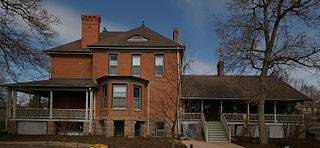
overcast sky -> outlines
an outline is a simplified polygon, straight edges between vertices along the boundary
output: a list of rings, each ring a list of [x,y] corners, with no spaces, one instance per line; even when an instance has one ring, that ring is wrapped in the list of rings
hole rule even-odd
[[[182,44],[188,43],[190,46],[190,51],[194,51],[196,63],[192,67],[193,74],[216,74],[216,68],[217,58],[214,51],[218,48],[218,42],[216,34],[214,30],[214,24],[215,18],[221,17],[228,12],[224,9],[224,0],[49,0],[45,3],[48,10],[53,14],[59,17],[63,23],[55,29],[60,33],[56,44],[58,45],[79,39],[81,35],[81,29],[80,14],[96,14],[101,15],[102,19],[101,28],[106,27],[108,31],[126,31],[140,26],[142,21],[144,21],[146,26],[163,35],[169,38],[172,38],[172,30],[175,26],[180,29],[179,37]],[[299,72],[294,72],[291,77],[299,77],[306,80],[308,83],[316,84],[319,77],[319,73],[312,73],[304,71]]]

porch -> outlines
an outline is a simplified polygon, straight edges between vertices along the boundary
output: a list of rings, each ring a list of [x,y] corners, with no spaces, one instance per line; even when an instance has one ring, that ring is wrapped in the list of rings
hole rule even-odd
[[[49,80],[31,82],[10,84],[5,85],[8,91],[7,96],[8,104],[7,102],[6,113],[7,117],[8,133],[15,134],[56,134],[57,130],[61,130],[57,127],[66,124],[72,124],[77,125],[77,129],[83,129],[83,134],[87,134],[93,132],[93,127],[92,123],[95,117],[95,110],[94,112],[96,98],[94,94],[95,90],[95,85],[89,80],[76,80],[55,79]]]

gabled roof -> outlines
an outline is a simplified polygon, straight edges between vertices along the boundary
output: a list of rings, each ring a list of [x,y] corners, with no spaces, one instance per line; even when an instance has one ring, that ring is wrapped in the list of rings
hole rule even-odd
[[[143,25],[139,27],[112,37],[105,40],[101,40],[98,42],[91,45],[88,45],[88,47],[114,46],[129,47],[143,46],[160,47],[175,47],[180,46],[178,47],[182,47],[184,46],[180,44],[158,33]],[[149,40],[145,42],[127,42],[129,41],[127,40],[136,35],[141,36],[145,38]]]
[[[81,39],[67,43],[63,45],[58,46],[47,50],[44,51],[46,52],[56,52],[61,51],[78,52],[90,52],[90,50],[86,48],[81,48]],[[119,35],[120,34],[124,32],[101,32],[99,35],[99,40],[107,40],[112,37],[115,36]]]
[[[226,76],[192,75],[184,75],[182,82],[182,98],[187,99],[249,99],[256,99],[259,95],[259,76]],[[310,100],[310,98],[304,95],[286,83],[279,79],[275,77],[267,77],[267,93],[266,100],[280,100],[295,101]]]
[[[184,46],[158,33],[152,30],[145,26],[141,26],[134,29],[124,32],[101,32],[99,35],[99,41],[90,45],[88,45],[88,48],[81,48],[81,39],[79,40],[73,41],[60,46],[55,47],[44,51],[47,52],[70,52],[85,53],[92,52],[88,49],[90,48],[91,49],[95,47],[184,47]],[[128,42],[128,39],[137,35],[147,39],[149,41],[143,42]]]

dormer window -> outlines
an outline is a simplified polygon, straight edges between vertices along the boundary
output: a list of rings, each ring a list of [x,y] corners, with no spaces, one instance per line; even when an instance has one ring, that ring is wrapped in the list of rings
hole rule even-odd
[[[144,36],[139,35],[135,35],[130,38],[126,40],[129,42],[148,42],[149,40],[148,39],[143,37]]]

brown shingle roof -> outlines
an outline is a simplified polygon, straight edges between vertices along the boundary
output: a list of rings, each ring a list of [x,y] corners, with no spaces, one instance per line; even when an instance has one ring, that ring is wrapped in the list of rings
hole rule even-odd
[[[44,51],[48,51],[50,52],[54,51],[70,51],[77,52],[75,51],[81,52],[86,51],[86,49],[82,49],[81,46],[81,39],[67,43],[63,45],[58,46]],[[115,36],[116,36],[120,34],[124,32],[101,32],[99,35],[99,40],[107,40],[112,37]]]
[[[182,83],[182,98],[199,99],[256,99],[259,94],[258,88],[259,84],[259,76],[220,76],[188,75],[184,75]],[[279,79],[275,77],[267,77],[267,93],[266,100],[288,100],[292,101],[305,100],[311,100],[309,98],[286,83]]]
[[[27,88],[42,87],[47,88],[52,87],[69,88],[80,88],[91,87],[95,87],[95,84],[91,81],[93,80],[83,80],[65,79],[51,79],[49,80],[35,81],[29,82],[25,82],[9,84],[4,85],[2,85],[6,87]]]
[[[143,26],[141,26],[134,29],[124,32],[101,32],[99,36],[99,40],[98,42],[91,45],[88,45],[89,48],[96,47],[104,47],[104,46],[108,47],[112,46],[131,47],[139,46],[162,47],[182,47],[184,46],[152,30],[147,27]],[[81,48],[81,39],[69,43],[46,50],[44,51],[47,52],[57,52],[61,51],[72,52],[91,52],[87,49],[85,49]],[[135,35],[139,35],[144,37],[148,39],[148,41],[146,42],[127,42],[127,38],[128,39]]]
[[[102,46],[154,46],[173,47],[178,46],[182,47],[182,45],[158,33],[154,31],[149,28],[144,26],[139,26],[141,27],[136,28],[118,35],[112,37],[107,40],[102,40],[94,44],[90,45],[89,46],[89,47]],[[136,35],[140,35],[149,40],[146,42],[129,42],[126,40]]]

